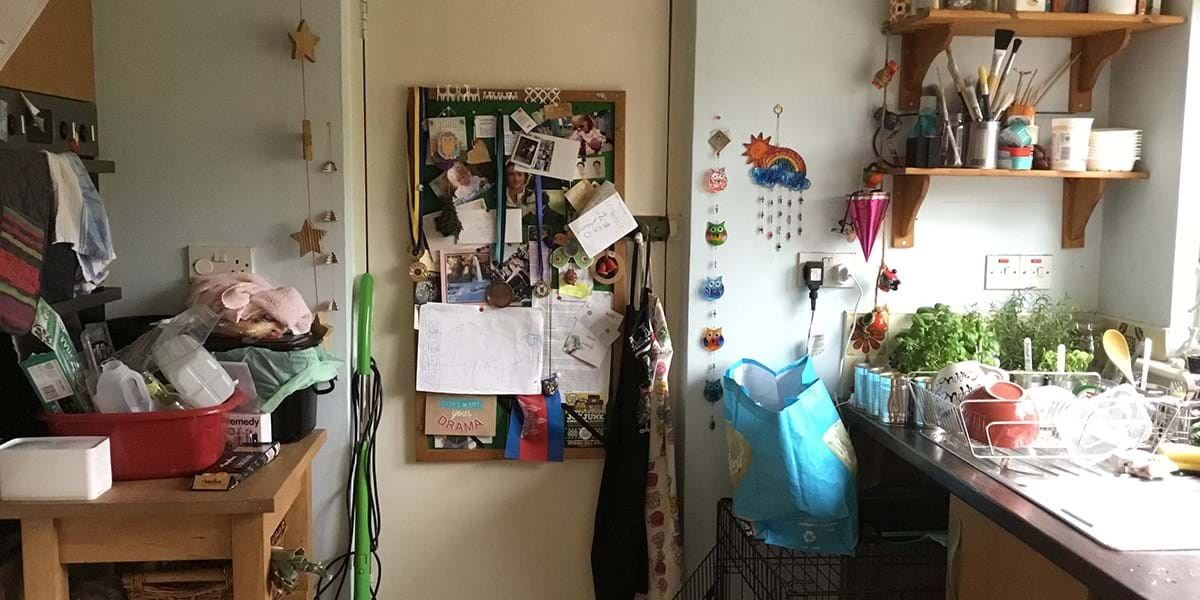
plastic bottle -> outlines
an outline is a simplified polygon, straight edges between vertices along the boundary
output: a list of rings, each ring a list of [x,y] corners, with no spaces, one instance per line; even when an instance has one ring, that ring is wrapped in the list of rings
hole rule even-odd
[[[102,364],[102,368],[93,400],[98,410],[103,413],[149,412],[153,409],[149,392],[141,375],[116,359],[109,359]]]
[[[180,335],[167,339],[163,339],[156,343],[153,350],[153,357],[165,377],[175,388],[183,402],[194,408],[206,408],[221,405],[233,394],[236,385],[216,359],[193,338],[187,335]]]

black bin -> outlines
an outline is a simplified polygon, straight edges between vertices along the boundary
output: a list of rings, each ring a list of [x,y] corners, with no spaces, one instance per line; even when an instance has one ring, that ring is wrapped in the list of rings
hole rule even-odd
[[[271,427],[273,440],[282,443],[291,443],[301,440],[315,429],[317,417],[317,403],[318,397],[332,392],[336,385],[336,379],[327,382],[328,388],[320,389],[317,384],[293,393],[283,400],[271,415]]]

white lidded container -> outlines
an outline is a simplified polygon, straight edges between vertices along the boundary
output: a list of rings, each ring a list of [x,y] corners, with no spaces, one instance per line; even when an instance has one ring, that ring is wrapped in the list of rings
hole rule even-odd
[[[110,445],[108,437],[66,437],[16,438],[0,446],[0,501],[47,501],[94,500],[112,487]]]
[[[1052,122],[1052,169],[1060,171],[1087,171],[1092,126],[1094,122],[1094,118],[1054,118]]]
[[[167,379],[175,388],[184,403],[194,408],[208,408],[221,405],[233,394],[236,384],[215,358],[193,338],[186,334],[156,342],[153,351],[153,356],[159,367]]]

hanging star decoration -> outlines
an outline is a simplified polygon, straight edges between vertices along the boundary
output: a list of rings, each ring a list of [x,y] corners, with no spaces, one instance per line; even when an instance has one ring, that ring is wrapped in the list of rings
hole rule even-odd
[[[301,19],[296,32],[288,32],[292,45],[291,58],[295,59],[302,56],[310,62],[315,63],[315,58],[316,46],[320,40],[319,36],[315,35],[309,27],[306,20]]]
[[[302,228],[289,236],[299,244],[299,256],[303,257],[311,253],[324,254],[322,246],[322,241],[327,232],[321,229],[315,228],[309,219],[305,219]]]

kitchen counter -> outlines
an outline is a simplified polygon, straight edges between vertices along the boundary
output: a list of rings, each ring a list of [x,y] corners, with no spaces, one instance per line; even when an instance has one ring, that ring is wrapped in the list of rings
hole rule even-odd
[[[1149,600],[1193,600],[1200,597],[1200,552],[1119,552],[1104,547],[1020,494],[923,436],[915,429],[884,426],[853,410],[847,409],[841,414],[852,432],[864,434],[927,476],[1092,590],[1094,596],[1102,600],[1144,599]],[[1182,519],[1195,507],[1164,506],[1157,509],[1178,511]],[[1152,507],[1130,507],[1131,510],[1156,510]]]

